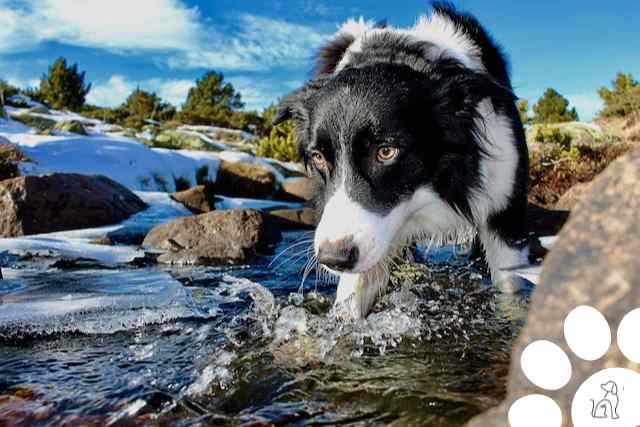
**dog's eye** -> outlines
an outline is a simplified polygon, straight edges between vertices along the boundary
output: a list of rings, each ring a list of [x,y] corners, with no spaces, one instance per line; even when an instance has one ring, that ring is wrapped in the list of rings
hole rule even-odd
[[[320,151],[314,150],[310,152],[311,161],[315,164],[317,168],[322,169],[326,168],[326,160],[324,156]]]
[[[393,160],[397,157],[399,153],[399,149],[391,146],[386,145],[378,148],[376,157],[379,162],[383,163],[387,163]]]

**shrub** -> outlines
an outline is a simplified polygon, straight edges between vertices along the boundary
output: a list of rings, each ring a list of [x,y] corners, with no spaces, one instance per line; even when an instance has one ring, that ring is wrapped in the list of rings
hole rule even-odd
[[[18,162],[29,160],[14,144],[0,143],[0,181],[17,177],[19,176]]]
[[[560,128],[552,126],[541,126],[538,127],[534,138],[536,142],[545,143],[555,144],[565,149],[569,149],[571,145],[572,139],[571,134],[562,131]]]
[[[122,124],[126,114],[122,109],[118,108],[99,107],[91,105],[86,105],[81,112],[83,116],[103,121],[110,124]]]
[[[536,123],[555,123],[579,120],[578,115],[575,109],[576,108],[568,109],[569,101],[552,88],[549,88],[533,107],[534,114],[533,121]]]
[[[85,72],[79,72],[76,64],[68,66],[65,58],[58,58],[49,69],[47,74],[42,77],[39,91],[42,96],[48,103],[52,107],[56,109],[68,109],[74,111],[81,111],[84,104],[86,96],[90,90],[92,84],[85,84]]]
[[[633,114],[640,114],[640,83],[633,78],[631,74],[618,73],[616,77],[612,82],[612,90],[602,86],[598,91],[599,96],[603,99],[605,105],[600,115],[606,117],[624,117]]]
[[[301,158],[295,133],[294,127],[291,121],[287,121],[272,128],[268,136],[261,138],[256,151],[257,156],[268,157],[283,161],[300,161]]]

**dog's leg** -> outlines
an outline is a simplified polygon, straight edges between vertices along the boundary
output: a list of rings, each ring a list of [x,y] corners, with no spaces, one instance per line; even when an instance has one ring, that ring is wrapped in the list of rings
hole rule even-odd
[[[519,242],[515,244],[510,244],[504,240],[497,234],[486,229],[479,229],[480,236],[485,252],[487,263],[490,269],[493,283],[500,285],[501,289],[506,292],[516,292],[522,288],[524,284],[524,279],[509,270],[529,264],[528,255],[528,245],[523,242]]]
[[[344,273],[340,276],[334,309],[338,316],[356,319],[365,318],[372,307],[376,299],[386,287],[389,277],[387,270],[380,268],[371,272],[355,274]]]

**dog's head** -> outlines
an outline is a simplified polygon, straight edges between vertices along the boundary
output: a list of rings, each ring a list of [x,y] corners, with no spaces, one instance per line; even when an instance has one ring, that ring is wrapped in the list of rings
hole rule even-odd
[[[278,120],[291,119],[295,122],[300,146],[308,172],[318,185],[317,206],[321,218],[316,231],[314,248],[320,262],[334,271],[365,272],[376,266],[406,233],[412,218],[418,211],[433,218],[434,229],[449,220],[449,211],[462,218],[471,216],[470,193],[481,186],[478,169],[483,150],[479,141],[479,121],[478,106],[481,100],[493,96],[511,97],[511,93],[499,87],[485,75],[468,69],[453,60],[443,59],[418,70],[405,64],[379,63],[348,67],[335,74],[321,76],[283,100]]]

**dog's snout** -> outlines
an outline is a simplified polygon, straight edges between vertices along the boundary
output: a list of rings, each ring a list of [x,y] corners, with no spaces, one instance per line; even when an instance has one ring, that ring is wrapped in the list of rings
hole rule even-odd
[[[353,238],[346,238],[336,241],[324,241],[319,247],[317,256],[320,263],[332,269],[339,271],[347,271],[354,268],[358,260],[359,252],[358,248],[353,242]]]

